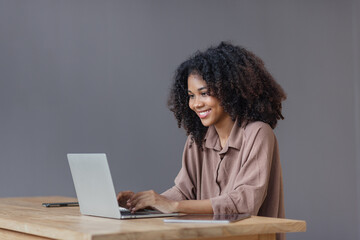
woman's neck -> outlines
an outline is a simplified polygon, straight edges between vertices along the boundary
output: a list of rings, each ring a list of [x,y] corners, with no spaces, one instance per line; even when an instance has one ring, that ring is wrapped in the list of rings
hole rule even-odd
[[[235,122],[233,121],[232,120],[230,116],[228,116],[219,123],[215,125],[214,126],[216,130],[220,140],[221,147],[224,148],[228,139],[232,129]]]

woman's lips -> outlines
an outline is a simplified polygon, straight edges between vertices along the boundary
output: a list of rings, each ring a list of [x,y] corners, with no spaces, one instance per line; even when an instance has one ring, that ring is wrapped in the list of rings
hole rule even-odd
[[[198,115],[201,119],[205,118],[210,114],[211,110],[210,108],[209,110],[198,112]]]

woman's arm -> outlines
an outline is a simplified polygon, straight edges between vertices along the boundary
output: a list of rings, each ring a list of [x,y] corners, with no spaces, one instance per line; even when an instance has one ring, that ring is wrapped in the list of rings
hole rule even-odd
[[[208,198],[207,200],[185,200],[177,202],[177,212],[192,214],[196,213],[197,214],[213,214],[213,210],[211,202]]]
[[[213,212],[212,206],[210,200],[190,200],[174,201],[167,198],[159,194],[152,190],[148,191],[140,192],[134,195],[129,199],[127,203],[127,207],[133,212],[147,207],[151,207],[165,213],[171,213],[176,212],[187,213],[208,214],[212,214]]]

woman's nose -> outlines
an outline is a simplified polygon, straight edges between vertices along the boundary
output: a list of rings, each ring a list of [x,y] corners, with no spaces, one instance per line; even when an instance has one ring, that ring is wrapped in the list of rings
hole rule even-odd
[[[198,97],[196,100],[195,98],[194,107],[197,108],[204,106],[203,100],[202,102]]]

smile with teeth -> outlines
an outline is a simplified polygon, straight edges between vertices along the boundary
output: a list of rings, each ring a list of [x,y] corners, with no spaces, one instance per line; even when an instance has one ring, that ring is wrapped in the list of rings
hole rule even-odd
[[[200,112],[198,112],[198,114],[200,118],[204,118],[208,116],[211,111],[211,109],[208,110]]]

